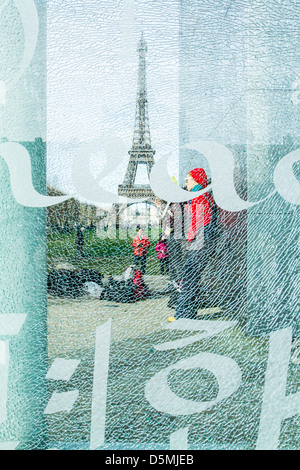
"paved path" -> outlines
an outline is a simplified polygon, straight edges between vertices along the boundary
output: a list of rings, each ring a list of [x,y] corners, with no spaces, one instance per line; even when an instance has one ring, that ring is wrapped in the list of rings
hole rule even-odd
[[[133,303],[120,303],[111,301],[94,299],[87,295],[75,299],[52,297],[48,296],[48,350],[50,356],[55,356],[66,353],[69,351],[79,350],[93,347],[94,343],[96,327],[112,318],[112,341],[120,341],[131,338],[136,338],[152,332],[159,329],[163,329],[167,324],[167,317],[174,312],[167,307],[168,300],[168,296],[151,299],[143,300]],[[152,280],[152,285],[156,285],[155,280]]]

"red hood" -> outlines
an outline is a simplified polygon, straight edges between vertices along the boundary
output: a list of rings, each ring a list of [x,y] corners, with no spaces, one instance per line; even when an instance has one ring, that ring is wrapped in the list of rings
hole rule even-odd
[[[204,189],[207,185],[207,176],[205,170],[202,168],[195,168],[189,173],[196,182],[199,183]]]

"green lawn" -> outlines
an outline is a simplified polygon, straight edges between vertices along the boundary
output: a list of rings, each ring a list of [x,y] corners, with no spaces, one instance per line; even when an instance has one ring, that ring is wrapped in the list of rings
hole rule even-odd
[[[55,262],[60,261],[64,261],[69,262],[79,268],[90,269],[94,269],[104,274],[112,274],[117,275],[122,273],[127,266],[133,263],[133,256],[132,237],[125,240],[111,239],[100,239],[94,231],[85,231],[85,236],[84,251],[85,258],[76,258],[76,254],[75,233],[61,233],[55,232],[48,235],[47,246],[48,270],[50,270]],[[159,274],[159,263],[155,250],[156,240],[151,240],[151,246],[148,252],[147,263],[147,274]]]

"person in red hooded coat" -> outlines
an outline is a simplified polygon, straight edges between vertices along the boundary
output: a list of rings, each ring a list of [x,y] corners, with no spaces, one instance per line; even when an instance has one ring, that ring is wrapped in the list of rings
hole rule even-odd
[[[213,242],[213,213],[214,201],[212,196],[207,191],[206,193],[190,200],[186,207],[185,221],[186,243],[188,251],[182,282],[181,290],[176,308],[176,312],[175,317],[169,317],[169,321],[181,318],[185,318],[196,319],[197,311],[201,304],[201,274],[209,261]],[[199,191],[207,187],[207,176],[204,168],[194,168],[188,175],[186,179],[186,187],[188,191],[193,192]]]
[[[138,266],[140,262],[141,264],[141,273],[145,275],[146,267],[146,260],[148,248],[150,247],[150,243],[149,239],[143,232],[141,228],[139,228],[137,236],[135,236],[133,240],[132,245],[134,249],[134,264]]]

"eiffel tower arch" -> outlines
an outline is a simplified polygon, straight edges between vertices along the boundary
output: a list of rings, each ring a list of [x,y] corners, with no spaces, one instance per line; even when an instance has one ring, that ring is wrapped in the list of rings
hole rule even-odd
[[[128,152],[130,157],[123,183],[118,186],[118,195],[131,199],[148,198],[153,200],[155,196],[149,184],[140,185],[135,183],[138,165],[146,165],[147,173],[149,178],[152,167],[154,163],[154,157],[155,151],[152,147],[151,143],[150,130],[148,111],[148,105],[146,79],[146,59],[147,45],[142,33],[138,46],[137,51],[139,55],[138,84],[136,107],[135,120],[133,139],[131,150]]]

